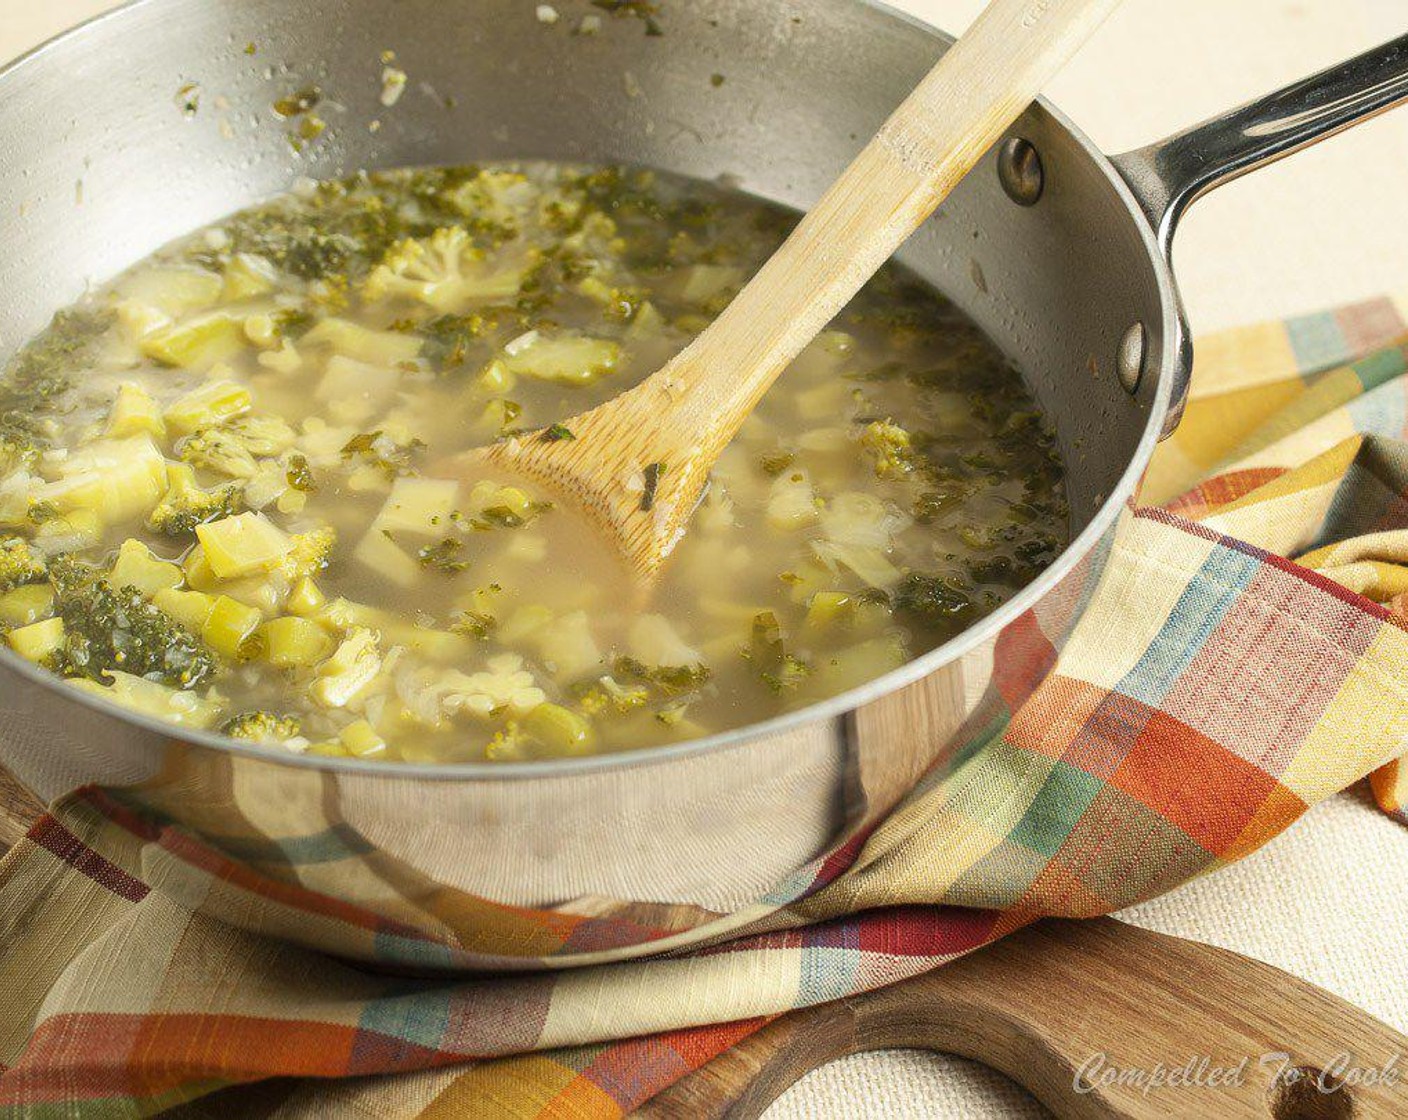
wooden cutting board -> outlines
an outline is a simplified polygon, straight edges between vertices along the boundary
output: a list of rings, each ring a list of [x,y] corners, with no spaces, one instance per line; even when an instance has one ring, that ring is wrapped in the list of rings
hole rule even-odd
[[[1230,952],[1151,932],[1106,918],[1086,921],[1046,920],[924,977],[784,1016],[648,1103],[636,1115],[667,1120],[756,1117],[801,1075],[841,1056],[876,1049],[913,1046],[961,1055],[998,1069],[1025,1087],[1060,1117],[1121,1118],[1217,1117],[1221,1120],[1329,1120],[1408,1117],[1408,1038],[1334,995],[1267,965]],[[43,810],[41,803],[0,767],[0,850],[16,842]]]

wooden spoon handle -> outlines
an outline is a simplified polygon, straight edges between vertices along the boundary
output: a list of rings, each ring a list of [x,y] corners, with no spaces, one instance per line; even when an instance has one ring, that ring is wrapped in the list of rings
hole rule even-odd
[[[1135,1118],[1202,1117],[1296,1120],[1300,1118],[1401,1117],[1408,1114],[1408,1038],[1335,996],[1272,967],[1224,950],[1150,932],[1110,919],[1045,921],[926,976],[875,992],[789,1015],[772,1024],[647,1104],[638,1115],[664,1118],[755,1117],[804,1073],[846,1054],[891,1047],[926,1048],[975,1058],[1015,1079],[1061,1117]]]
[[[673,365],[675,382],[691,389],[707,389],[695,398],[704,415],[733,417],[729,437],[781,371],[932,212],[1116,6],[1120,0],[993,0],[970,29],[940,60],[735,300]]]

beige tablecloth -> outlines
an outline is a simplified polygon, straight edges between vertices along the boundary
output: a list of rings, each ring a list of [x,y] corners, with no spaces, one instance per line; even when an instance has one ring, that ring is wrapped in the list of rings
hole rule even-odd
[[[1381,119],[1226,188],[1197,205],[1177,239],[1177,266],[1195,332],[1408,288],[1408,200],[1402,177],[1408,166],[1408,109]],[[1139,924],[1243,951],[1322,985],[1405,1031],[1408,1027],[1408,935],[1399,919],[1408,895],[1408,836],[1353,792],[1323,804],[1267,848],[1229,870],[1121,915]],[[1051,98],[1108,151],[1136,146],[1408,29],[1408,5],[1399,0],[1130,0],[1052,88]],[[842,1060],[805,1078],[770,1109],[766,1120],[843,1117],[1022,1117],[1045,1113],[1013,1083],[969,1062],[920,1052],[889,1051]],[[0,0],[0,59],[16,53],[58,30],[112,5],[101,0]],[[951,30],[963,27],[981,6],[980,0],[895,0],[896,4]],[[688,0],[662,0],[665,11]]]

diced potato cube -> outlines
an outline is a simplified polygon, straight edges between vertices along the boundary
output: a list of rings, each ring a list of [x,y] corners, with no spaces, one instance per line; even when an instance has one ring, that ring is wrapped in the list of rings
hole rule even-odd
[[[220,299],[223,285],[220,277],[204,269],[182,266],[158,266],[138,270],[119,282],[118,289],[125,298],[157,308],[169,316],[175,317],[210,307]]]
[[[144,543],[135,539],[128,539],[122,544],[109,576],[109,582],[116,587],[133,587],[150,597],[162,589],[179,587],[184,581],[185,576],[180,566],[174,563],[159,560]]]
[[[13,650],[21,656],[35,663],[42,664],[61,648],[64,640],[65,628],[61,618],[52,617],[9,631],[5,637]]]
[[[351,756],[362,758],[373,757],[384,754],[386,750],[386,743],[367,720],[359,719],[343,728],[339,734],[339,741]]]
[[[52,587],[47,582],[22,586],[0,596],[0,624],[12,627],[26,626],[49,617],[53,614],[54,595]]]
[[[190,591],[168,588],[156,591],[151,603],[164,613],[173,618],[192,633],[201,634],[215,607],[216,601],[215,597],[200,591]]]
[[[633,341],[660,336],[665,333],[667,325],[663,317],[653,303],[647,301],[640,305],[626,332],[626,337]]]
[[[76,509],[69,512],[47,519],[36,529],[33,539],[35,547],[49,557],[65,552],[79,551],[97,544],[102,538],[104,531],[103,522],[92,509]]]
[[[232,358],[243,350],[246,344],[241,321],[228,315],[214,314],[148,332],[142,337],[139,346],[144,355],[167,366],[189,369],[202,372]]]
[[[215,600],[213,607],[202,628],[201,635],[204,642],[217,652],[233,660],[242,660],[247,658],[252,650],[248,641],[262,621],[263,617],[259,609],[239,602],[226,595],[220,595]]]
[[[619,361],[621,347],[613,341],[583,336],[548,337],[539,335],[525,346],[504,357],[503,361],[511,373],[565,384],[582,385],[589,384],[614,371]]]
[[[823,629],[837,624],[843,620],[849,612],[852,600],[851,596],[845,593],[833,591],[820,591],[813,595],[809,603],[804,625],[810,629]]]
[[[294,615],[306,616],[314,614],[322,607],[326,600],[324,595],[311,578],[305,577],[297,582],[291,590],[284,607]]]
[[[220,705],[209,698],[188,690],[177,690],[147,679],[118,671],[110,671],[112,683],[109,687],[87,678],[70,679],[67,683],[73,687],[109,700],[129,709],[145,713],[172,723],[206,729],[220,713]]]
[[[323,628],[308,618],[292,616],[283,616],[262,623],[256,632],[262,658],[274,666],[282,668],[308,667],[321,662],[332,652],[335,642]]]
[[[90,510],[106,523],[113,524],[150,512],[164,495],[166,487],[166,466],[164,457],[147,436],[128,439],[99,441],[75,451],[61,465],[59,479],[38,488],[33,495],[34,502],[51,505],[62,514],[82,509]]]
[[[418,357],[423,342],[415,335],[370,329],[340,318],[325,318],[314,327],[300,340],[303,346],[327,346],[335,352],[362,362],[385,366],[394,366],[413,361]]]
[[[231,380],[218,380],[209,382],[181,396],[166,409],[164,416],[167,426],[177,435],[188,435],[203,427],[214,426],[247,412],[253,402],[248,388]]]
[[[372,529],[397,533],[411,533],[426,536],[443,537],[450,526],[450,517],[454,510],[459,496],[460,485],[456,481],[417,477],[400,477],[394,482],[391,492],[373,523]]]
[[[560,616],[546,625],[537,636],[542,660],[550,666],[557,679],[563,682],[577,681],[589,674],[599,674],[603,668],[603,655],[594,638],[586,612],[579,610]]]
[[[833,380],[796,392],[793,397],[793,402],[799,415],[805,420],[813,422],[831,420],[844,413],[852,387],[845,381]]]
[[[196,590],[209,591],[217,589],[220,580],[208,563],[203,547],[198,544],[187,555],[183,565],[188,585]]]
[[[108,437],[117,439],[147,435],[159,440],[165,440],[166,429],[159,406],[149,393],[139,385],[128,382],[119,386],[109,418],[106,433]]]
[[[354,398],[364,401],[373,408],[383,405],[391,398],[400,382],[400,374],[394,367],[372,364],[350,358],[342,354],[333,354],[328,360],[315,392],[319,400],[330,401]]]
[[[786,531],[796,530],[816,523],[819,516],[816,496],[808,474],[798,470],[787,470],[772,482],[767,504],[767,520],[772,527]]]
[[[700,263],[688,266],[671,278],[669,286],[681,301],[697,306],[705,306],[719,298],[731,295],[741,287],[746,275],[743,269],[733,266]]]
[[[704,663],[702,655],[685,642],[673,625],[665,616],[658,614],[642,614],[630,624],[627,643],[630,654],[648,666],[675,667],[700,665]]]
[[[274,569],[292,551],[294,544],[292,538],[260,514],[246,512],[196,527],[196,534],[202,546],[205,561],[216,577],[222,580],[232,579]]]
[[[277,282],[277,272],[269,262],[260,256],[244,253],[234,255],[224,268],[223,297],[232,302],[266,294],[273,290]]]
[[[589,752],[595,742],[595,734],[591,723],[580,714],[552,703],[543,703],[534,708],[523,718],[523,727],[550,755],[573,755]]]
[[[419,562],[387,536],[383,530],[372,528],[363,537],[353,552],[353,558],[377,575],[401,587],[408,588],[417,586],[422,574]]]
[[[477,389],[481,392],[496,395],[502,395],[511,389],[518,380],[502,359],[491,359],[484,367],[475,383]]]
[[[128,340],[135,344],[151,332],[170,325],[171,317],[154,306],[129,299],[115,301],[114,310],[119,324]]]

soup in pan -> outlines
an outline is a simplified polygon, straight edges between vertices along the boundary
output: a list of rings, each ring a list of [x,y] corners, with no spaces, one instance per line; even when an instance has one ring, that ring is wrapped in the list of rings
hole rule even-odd
[[[561,420],[614,396],[658,368],[702,330],[784,238],[796,216],[734,190],[636,169],[499,164],[383,173],[301,187],[166,248],[64,313],[14,358],[0,387],[0,621],[11,649],[91,693],[161,718],[294,752],[429,762],[539,759],[643,747],[748,725],[860,685],[956,635],[1028,583],[1065,544],[1067,518],[1055,441],[1016,373],[984,336],[933,290],[889,266],[787,371],[718,462],[705,498],[649,602],[641,604],[620,561],[570,509],[510,478],[460,478],[451,467],[457,453],[493,440],[574,439]]]

